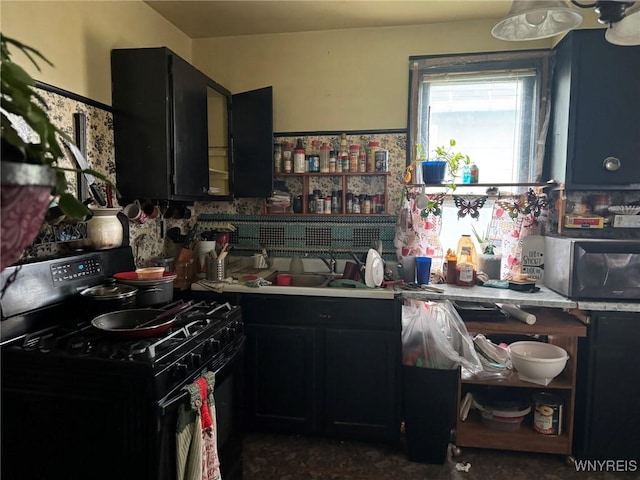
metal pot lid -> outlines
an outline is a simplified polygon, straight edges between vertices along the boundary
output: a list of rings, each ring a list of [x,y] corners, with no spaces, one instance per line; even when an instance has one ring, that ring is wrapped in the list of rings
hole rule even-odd
[[[87,298],[91,298],[97,300],[113,300],[129,298],[135,296],[138,291],[138,288],[129,285],[119,284],[114,284],[112,285],[100,285],[88,288],[82,291],[81,295]]]

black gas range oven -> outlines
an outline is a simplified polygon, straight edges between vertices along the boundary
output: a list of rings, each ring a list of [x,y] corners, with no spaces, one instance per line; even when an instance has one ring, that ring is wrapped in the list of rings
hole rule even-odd
[[[179,407],[189,401],[184,387],[209,371],[216,374],[214,394],[216,413],[218,449],[222,478],[226,480],[240,479],[242,475],[242,441],[241,434],[243,353],[245,340],[240,307],[222,303],[200,301],[178,314],[170,330],[154,337],[135,338],[107,335],[91,325],[92,315],[83,307],[78,292],[83,288],[99,284],[115,272],[133,270],[132,250],[127,247],[43,261],[7,268],[0,275],[0,288],[10,283],[0,301],[2,309],[1,348],[2,419],[1,430],[1,473],[3,479],[47,479],[172,480],[176,478],[176,426]]]

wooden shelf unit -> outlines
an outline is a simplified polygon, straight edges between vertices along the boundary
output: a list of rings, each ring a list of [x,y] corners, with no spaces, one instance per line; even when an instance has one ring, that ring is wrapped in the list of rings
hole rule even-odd
[[[389,203],[388,192],[388,180],[391,172],[342,172],[322,173],[318,172],[288,173],[280,172],[274,174],[275,178],[298,178],[302,180],[303,211],[295,214],[292,210],[288,212],[269,212],[265,200],[264,211],[264,215],[296,215],[319,216],[358,215],[362,215],[362,213],[358,214],[346,213],[346,207],[347,203],[346,198],[348,190],[348,180],[353,177],[364,176],[382,177],[384,181],[384,207],[382,213],[370,213],[365,215],[369,216],[382,215],[388,215],[388,207]],[[315,177],[332,177],[341,179],[342,189],[342,211],[338,213],[326,214],[314,213],[308,212],[308,196],[310,192],[310,179]]]
[[[485,387],[498,388],[524,388],[532,394],[539,391],[547,391],[555,394],[563,399],[562,430],[560,436],[552,436],[540,434],[533,429],[533,411],[527,415],[517,431],[504,431],[490,428],[482,424],[479,412],[472,409],[465,421],[460,420],[459,408],[456,425],[456,446],[461,447],[486,448],[546,453],[572,455],[572,448],[577,362],[578,337],[586,337],[586,325],[573,315],[557,309],[547,308],[532,308],[526,307],[527,311],[535,314],[538,320],[532,326],[511,318],[500,322],[487,322],[469,321],[464,323],[470,333],[480,333],[490,336],[494,334],[526,334],[547,336],[547,341],[563,348],[569,353],[569,359],[562,373],[545,386],[519,380],[517,373],[513,371],[506,379],[461,379],[458,388],[458,407],[466,393],[481,390]]]

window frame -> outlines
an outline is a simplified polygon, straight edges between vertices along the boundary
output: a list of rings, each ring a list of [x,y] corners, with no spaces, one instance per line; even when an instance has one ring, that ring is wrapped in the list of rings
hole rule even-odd
[[[535,150],[526,163],[518,162],[517,169],[527,168],[528,176],[527,182],[541,182],[544,170],[545,147],[550,115],[550,93],[553,50],[523,50],[506,52],[490,52],[471,54],[448,54],[409,56],[408,126],[406,150],[407,167],[417,161],[416,143],[421,137],[418,127],[420,117],[424,112],[419,112],[422,80],[425,75],[433,75],[449,73],[467,73],[502,70],[516,70],[526,68],[535,68],[540,81],[536,88],[538,112],[536,116],[535,135],[530,137],[535,143]],[[521,174],[517,173],[519,179]]]

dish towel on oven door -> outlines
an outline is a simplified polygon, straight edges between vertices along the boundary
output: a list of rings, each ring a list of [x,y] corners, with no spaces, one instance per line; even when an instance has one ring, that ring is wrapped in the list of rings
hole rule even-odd
[[[216,417],[214,397],[215,375],[211,372],[207,372],[193,383],[184,387],[189,393],[189,402],[179,406],[176,437],[177,480],[221,480],[220,467],[217,448]]]

